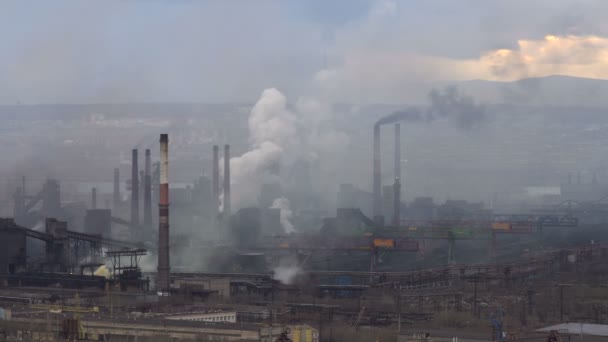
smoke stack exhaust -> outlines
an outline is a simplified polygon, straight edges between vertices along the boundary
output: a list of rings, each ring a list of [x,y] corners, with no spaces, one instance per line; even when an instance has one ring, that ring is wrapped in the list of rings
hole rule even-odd
[[[373,142],[373,218],[375,222],[379,225],[383,224],[382,202],[381,177],[381,163],[380,140],[380,124],[374,125]]]
[[[230,145],[225,145],[224,154],[224,207],[223,205],[224,212],[224,216],[227,220],[231,213],[231,200],[230,177]]]
[[[114,170],[114,174],[113,195],[113,206],[112,210],[116,213],[119,209],[121,199],[120,196],[120,175],[119,168],[115,168]]]
[[[150,149],[145,149],[145,162],[144,185],[144,207],[143,211],[144,215],[144,227],[147,229],[151,229],[152,223],[152,211],[151,188],[151,156]]]
[[[97,198],[96,189],[97,188],[93,187],[91,193],[91,209],[97,209]]]
[[[158,258],[158,268],[157,291],[167,291],[170,287],[170,271],[169,248],[169,195],[168,172],[168,134],[160,134],[160,184],[159,188],[160,192],[159,203],[159,223]]]
[[[394,204],[393,211],[394,215],[393,219],[393,223],[395,226],[399,226],[401,217],[400,218],[401,196],[401,182],[400,184],[401,176],[401,153],[400,130],[400,125],[398,122],[395,126],[395,143],[394,170],[395,174],[394,193]]]
[[[215,214],[217,215],[219,212],[220,195],[219,176],[219,149],[218,145],[213,145],[213,157],[212,182],[213,182],[212,186]]]
[[[138,159],[138,150],[133,148],[132,153],[132,167],[131,190],[131,223],[132,227],[139,227],[139,182]]]
[[[401,152],[400,131],[400,124],[398,123],[396,124],[395,125],[395,148],[394,153],[395,151],[394,160],[394,173],[395,173],[394,177],[397,178],[401,179]]]

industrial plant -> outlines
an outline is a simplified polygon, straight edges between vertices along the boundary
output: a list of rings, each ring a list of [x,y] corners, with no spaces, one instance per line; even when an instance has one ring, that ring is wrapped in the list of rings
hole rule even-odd
[[[63,200],[61,179],[47,179],[35,190],[23,175],[12,195],[12,216],[1,219],[3,251],[0,261],[0,327],[4,340],[53,340],[130,341],[134,340],[309,341],[380,340],[384,341],[453,340],[475,341],[540,340],[551,334],[576,337],[561,326],[572,320],[583,320],[591,327],[608,319],[604,304],[608,237],[603,228],[608,219],[608,186],[599,183],[596,177],[586,182],[570,173],[557,195],[544,195],[542,202],[526,204],[514,211],[502,211],[500,205],[454,199],[437,202],[430,196],[403,200],[402,126],[421,119],[425,112],[409,110],[380,118],[371,128],[370,193],[346,182],[337,186],[335,211],[308,205],[276,181],[284,170],[274,159],[264,165],[263,176],[255,194],[257,204],[245,206],[238,202],[241,195],[243,161],[231,156],[231,145],[214,144],[200,153],[211,162],[201,177],[185,187],[171,184],[172,153],[178,153],[166,133],[144,152],[143,170],[139,169],[140,148],[130,149],[130,179],[121,179],[121,167],[108,168],[112,182],[105,192],[93,185],[80,205]],[[393,171],[382,173],[382,165],[391,165]],[[383,151],[391,151],[392,157],[382,159]]]
[[[608,341],[608,100],[608,29],[601,14],[608,11],[607,1],[433,1],[368,0],[356,1],[173,1],[169,0],[41,1],[0,1],[0,318],[0,341],[43,341],[176,342],[201,341],[318,342],[562,342]]]

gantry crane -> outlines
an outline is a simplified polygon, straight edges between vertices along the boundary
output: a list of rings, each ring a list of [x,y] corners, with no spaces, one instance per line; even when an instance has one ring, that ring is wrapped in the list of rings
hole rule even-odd
[[[91,307],[80,307],[80,298],[78,294],[75,295],[76,306],[70,306],[50,304],[30,304],[30,308],[34,309],[45,310],[51,313],[57,313],[68,312],[73,314],[73,318],[63,320],[62,325],[62,331],[66,340],[74,340],[83,339],[86,337],[85,330],[80,319],[80,314],[91,313],[99,313],[99,309],[97,306]]]

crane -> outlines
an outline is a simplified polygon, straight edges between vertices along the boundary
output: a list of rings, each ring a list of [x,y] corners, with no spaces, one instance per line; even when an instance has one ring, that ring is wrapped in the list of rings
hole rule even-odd
[[[99,309],[97,306],[91,307],[80,307],[80,298],[79,293],[75,295],[76,306],[69,306],[49,304],[30,304],[30,308],[42,310],[46,310],[50,313],[57,313],[68,312],[73,313],[73,319],[64,319],[62,326],[62,330],[66,338],[70,339],[73,338],[84,339],[86,336],[85,331],[80,319],[80,314],[91,313],[99,313]]]

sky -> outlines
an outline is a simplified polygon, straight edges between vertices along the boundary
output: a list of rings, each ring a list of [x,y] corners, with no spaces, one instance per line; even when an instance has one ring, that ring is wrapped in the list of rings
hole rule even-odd
[[[608,2],[600,0],[520,0],[498,1],[476,0],[332,0],[237,1],[169,0],[46,1],[4,0],[0,5],[0,104],[132,102],[254,102],[266,88],[277,88],[291,98],[307,95],[319,96],[337,102],[376,103],[401,103],[409,101],[403,93],[420,83],[480,79],[503,81],[559,74],[608,80],[608,27],[602,15],[608,10]]]

